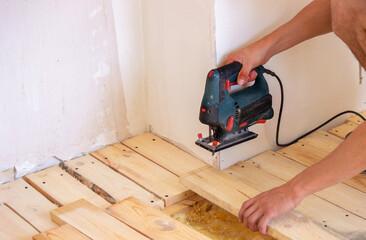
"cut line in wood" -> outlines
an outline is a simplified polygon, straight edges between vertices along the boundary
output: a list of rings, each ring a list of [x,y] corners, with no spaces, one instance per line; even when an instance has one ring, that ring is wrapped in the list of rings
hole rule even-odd
[[[33,240],[92,240],[71,226],[67,224],[65,224],[63,225],[51,230],[43,232],[34,236],[33,235]]]

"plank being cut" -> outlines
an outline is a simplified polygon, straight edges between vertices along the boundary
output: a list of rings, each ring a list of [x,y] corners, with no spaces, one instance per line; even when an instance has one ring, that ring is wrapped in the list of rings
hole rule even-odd
[[[28,240],[32,238],[32,236],[38,233],[39,232],[18,215],[5,205],[0,205],[0,239],[13,240]]]
[[[189,197],[195,194],[181,184],[178,177],[172,173],[137,153],[125,146],[119,143],[110,146],[91,153],[91,155],[120,173],[132,180],[164,200],[166,206],[176,203]]]
[[[102,196],[112,204],[132,196],[148,204],[158,208],[164,208],[164,202],[160,199],[154,196],[154,195],[124,176],[118,173],[106,165],[89,155],[85,155],[85,156],[65,162],[63,165],[66,171],[95,191],[95,188],[101,188],[100,192],[103,192]]]
[[[49,212],[58,207],[51,202],[40,193],[36,190],[30,185],[22,179],[18,179],[18,180],[6,183],[7,184],[0,185],[0,202],[5,203],[13,210],[19,215],[30,223],[35,228],[39,231],[45,231],[53,228],[58,226],[52,222],[49,216]]]
[[[175,146],[154,135],[150,133],[145,133],[145,134],[129,139],[122,143],[127,146],[159,165],[167,169],[178,176],[183,176],[191,172],[206,166],[206,164]]]
[[[252,187],[228,175],[213,168],[208,168],[203,170],[181,178],[182,183],[200,195],[231,213],[237,215],[243,202],[244,201],[259,194],[260,192]],[[324,227],[295,211],[292,211],[282,216],[276,218],[269,223],[268,230],[269,235],[280,240],[283,239],[346,239],[341,235],[336,233],[330,229]]]
[[[330,133],[343,139],[345,139],[348,134],[356,129],[359,125],[355,123],[351,122],[347,122],[345,123],[340,125],[329,130],[327,131]]]
[[[100,196],[95,193],[73,177],[63,170],[58,166],[54,166],[38,172],[27,175],[25,178],[27,181],[29,183],[49,199],[60,206],[70,203],[82,198],[86,199],[91,202],[95,205],[104,209],[111,205]]]
[[[184,224],[170,217],[164,213],[143,203],[132,197],[111,206],[108,210],[110,214],[138,231],[145,233],[149,237],[153,239],[170,240],[172,239],[177,240],[184,240],[188,239],[193,240],[208,240],[211,239]]]
[[[279,150],[277,153],[289,158],[302,164],[306,166],[310,166],[317,162],[321,160],[329,154],[314,147],[303,143],[299,142]],[[354,177],[350,179],[344,181],[344,183],[357,189],[365,193],[366,193],[366,174],[359,174]]]
[[[62,225],[56,228],[33,236],[33,240],[90,240],[90,238],[89,238],[71,226],[67,224]]]
[[[366,235],[366,219],[360,216],[361,214],[365,215],[364,204],[366,200],[366,195],[354,189],[348,192],[352,194],[350,197],[360,197],[361,199],[354,200],[347,199],[346,193],[336,193],[336,196],[332,195],[326,196],[329,201],[315,195],[310,195],[304,199],[300,205],[295,210],[301,214],[322,225],[327,228],[346,236],[350,236],[357,237]],[[262,192],[267,191],[283,184],[287,182],[257,167],[252,163],[262,156],[260,154],[259,156],[247,161],[246,163],[240,163],[240,165],[235,165],[225,170],[226,173],[231,175],[243,182],[257,189]],[[330,202],[336,197],[338,197],[338,204],[346,205],[354,210],[358,211],[358,215],[337,206]],[[352,206],[353,203],[358,204],[357,207]],[[342,190],[342,188],[338,188],[333,191]],[[285,167],[282,171],[286,171]]]
[[[99,208],[93,205],[84,199],[80,199],[80,200],[63,206],[51,212],[51,217],[56,223],[60,224],[68,224],[72,226],[85,235],[94,240],[128,240],[135,239],[133,240],[144,239],[142,240],[150,239],[137,232]]]

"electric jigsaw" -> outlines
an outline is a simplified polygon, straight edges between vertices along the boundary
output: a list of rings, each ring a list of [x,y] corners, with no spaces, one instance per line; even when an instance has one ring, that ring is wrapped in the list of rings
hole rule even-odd
[[[265,70],[262,65],[254,69],[258,74],[252,86],[236,91],[232,91],[232,86],[237,84],[237,77],[240,70],[241,70],[242,64],[238,62],[234,62],[210,71],[207,76],[206,84],[200,110],[199,120],[204,124],[209,125],[209,136],[204,138],[199,134],[196,144],[214,153],[246,141],[256,138],[258,134],[249,131],[249,127],[257,123],[264,123],[273,117],[272,96],[270,95],[268,85],[263,75]]]

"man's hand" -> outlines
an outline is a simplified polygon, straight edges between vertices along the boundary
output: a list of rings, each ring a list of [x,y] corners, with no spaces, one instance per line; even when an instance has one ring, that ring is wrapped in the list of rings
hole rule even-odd
[[[244,86],[247,82],[255,80],[257,76],[257,72],[252,69],[266,63],[270,59],[266,57],[266,47],[260,41],[254,43],[247,47],[240,49],[237,51],[230,54],[226,62],[226,64],[236,61],[242,63],[242,68],[238,75],[237,82],[240,85]]]
[[[258,227],[261,234],[266,235],[268,222],[272,219],[285,213],[295,208],[301,201],[302,197],[294,195],[294,191],[290,190],[288,184],[286,184],[281,186],[260,194],[253,198],[243,203],[243,204],[239,212],[239,221],[244,223],[245,226],[253,231],[258,231]]]

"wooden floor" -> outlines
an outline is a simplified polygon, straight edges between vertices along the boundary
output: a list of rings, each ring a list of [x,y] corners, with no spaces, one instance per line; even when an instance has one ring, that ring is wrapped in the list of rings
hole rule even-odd
[[[195,198],[196,193],[236,215],[243,201],[272,188],[284,183],[307,167],[322,159],[342,142],[346,135],[361,123],[360,118],[352,117],[345,123],[328,131],[318,131],[294,144],[275,152],[267,151],[245,162],[240,162],[224,171],[220,171],[203,163],[197,159],[152,134],[147,133],[107,147],[86,155],[26,176],[13,182],[0,185],[0,239],[34,239],[38,240],[53,239],[130,239],[209,239],[203,235],[175,220],[161,211],[165,207],[178,205],[183,201]],[[366,239],[366,175],[364,174],[307,197],[295,210],[270,222],[269,230],[270,235],[278,239]]]

